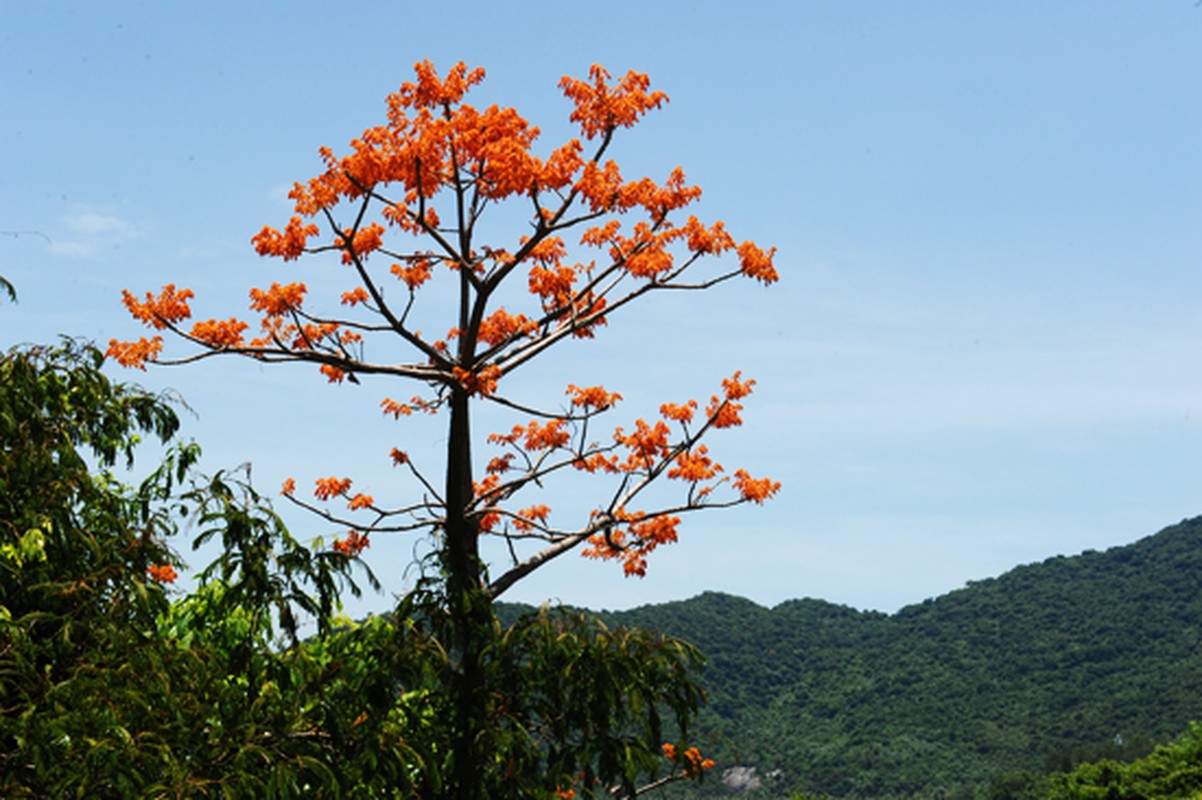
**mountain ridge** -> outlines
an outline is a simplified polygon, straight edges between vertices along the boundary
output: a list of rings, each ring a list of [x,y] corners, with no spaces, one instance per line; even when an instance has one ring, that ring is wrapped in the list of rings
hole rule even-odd
[[[696,644],[710,659],[703,676],[711,699],[694,731],[724,765],[750,765],[783,776],[771,791],[802,790],[846,797],[985,796],[991,779],[1003,773],[1063,768],[1093,753],[1131,757],[1178,734],[1202,712],[1202,519],[1190,518],[1130,544],[1030,563],[888,614],[806,598],[785,601],[769,608],[733,595],[707,591],[686,600],[596,614],[608,624],[656,629]],[[718,793],[722,784],[714,780],[706,793]]]

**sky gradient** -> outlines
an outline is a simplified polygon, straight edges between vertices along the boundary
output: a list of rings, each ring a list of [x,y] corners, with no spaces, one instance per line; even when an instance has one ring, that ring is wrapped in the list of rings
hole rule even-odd
[[[720,589],[769,605],[804,595],[887,612],[1035,560],[1128,543],[1202,510],[1202,7],[1165,3],[861,2],[463,3],[210,3],[185,10],[161,3],[27,3],[8,7],[0,34],[0,141],[7,156],[0,191],[0,273],[17,287],[19,304],[0,307],[0,345],[51,340],[62,332],[103,342],[143,335],[119,303],[122,287],[141,293],[171,282],[196,290],[198,318],[245,313],[247,288],[285,279],[349,289],[329,262],[276,263],[255,256],[248,239],[263,225],[283,226],[291,212],[287,187],[320,172],[319,145],[342,151],[350,139],[383,119],[384,99],[427,57],[443,71],[460,59],[489,73],[471,103],[512,105],[543,130],[544,153],[573,133],[558,78],[585,75],[591,63],[646,72],[672,101],[614,144],[625,174],[663,179],[678,164],[704,191],[700,216],[724,220],[735,237],[776,246],[781,283],[768,289],[748,283],[654,300],[521,378],[530,397],[558,396],[565,383],[602,383],[625,396],[623,417],[651,414],[661,401],[708,395],[736,368],[759,381],[741,430],[710,442],[722,462],[784,481],[776,501],[687,519],[680,543],[656,553],[644,580],[622,578],[620,566],[564,556],[517,586],[505,599],[622,608]],[[330,387],[314,370],[213,359],[192,367],[113,373],[154,389],[177,388],[192,407],[183,432],[203,445],[209,471],[251,461],[256,484],[271,494],[284,478],[350,474],[377,497],[402,492],[386,464],[391,445],[436,456],[442,427],[382,420],[379,398],[402,391],[377,382]],[[374,540],[367,558],[390,590],[404,590],[412,542]],[[332,533],[305,515],[288,515],[300,536]],[[486,418],[476,430],[507,429],[515,420]],[[388,605],[380,596],[354,609]]]

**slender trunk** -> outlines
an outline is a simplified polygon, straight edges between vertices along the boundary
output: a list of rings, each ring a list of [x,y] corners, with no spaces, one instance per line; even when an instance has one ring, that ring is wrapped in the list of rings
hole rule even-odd
[[[482,568],[478,551],[478,525],[467,513],[475,492],[472,481],[469,398],[465,391],[455,388],[451,394],[446,487],[447,513],[445,535],[444,564],[452,657],[455,661],[448,689],[453,706],[452,759],[451,773],[446,786],[447,796],[462,800],[485,800],[483,778],[488,755],[485,751],[487,716],[487,696],[482,658],[492,619],[491,602],[482,586]]]

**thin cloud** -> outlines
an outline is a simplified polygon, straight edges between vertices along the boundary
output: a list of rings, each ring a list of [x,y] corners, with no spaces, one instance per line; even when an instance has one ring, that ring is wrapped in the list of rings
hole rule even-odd
[[[54,255],[76,259],[84,259],[92,257],[95,253],[95,248],[81,242],[75,241],[52,241],[50,248],[50,252]]]
[[[72,259],[87,259],[95,257],[103,250],[118,246],[122,243],[140,237],[140,232],[136,226],[113,215],[94,212],[83,212],[65,217],[63,221],[64,227],[75,235],[69,239],[60,239],[56,238],[51,241],[50,249],[53,254]]]
[[[136,228],[115,216],[93,213],[83,213],[67,217],[65,221],[68,227],[74,231],[81,234],[101,236],[105,235],[123,238],[130,238],[136,234]]]

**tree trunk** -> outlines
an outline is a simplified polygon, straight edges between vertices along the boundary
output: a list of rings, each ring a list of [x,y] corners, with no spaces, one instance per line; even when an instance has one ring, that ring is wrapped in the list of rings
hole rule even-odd
[[[454,717],[451,773],[445,789],[447,797],[459,800],[484,800],[484,774],[488,756],[486,752],[487,699],[482,658],[493,616],[490,599],[482,585],[482,565],[479,558],[477,521],[468,517],[468,510],[474,496],[472,476],[469,409],[469,395],[457,386],[451,394],[446,489],[447,514],[445,532],[444,566],[452,664],[452,674],[449,688]]]

